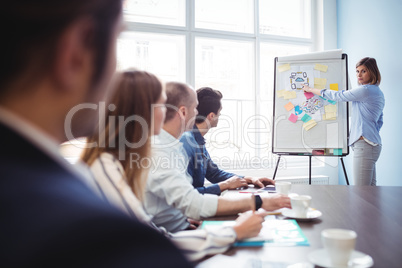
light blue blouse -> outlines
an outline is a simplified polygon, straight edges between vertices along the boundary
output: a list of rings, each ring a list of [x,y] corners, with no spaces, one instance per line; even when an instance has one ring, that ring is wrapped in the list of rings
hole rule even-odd
[[[384,94],[377,85],[363,85],[351,90],[336,91],[325,89],[321,90],[321,96],[327,99],[342,102],[352,101],[352,116],[350,128],[350,133],[349,146],[356,142],[362,135],[368,140],[376,144],[381,144],[381,138],[379,132],[383,124],[383,111],[385,104]]]

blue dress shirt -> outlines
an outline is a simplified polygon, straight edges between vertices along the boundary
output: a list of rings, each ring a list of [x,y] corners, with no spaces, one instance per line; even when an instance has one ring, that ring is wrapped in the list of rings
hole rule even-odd
[[[377,85],[362,85],[354,89],[346,91],[336,91],[324,89],[321,92],[322,97],[332,100],[345,102],[352,101],[352,115],[349,145],[351,145],[358,140],[361,136],[376,144],[381,144],[381,138],[379,132],[383,124],[383,111],[385,104],[384,94]]]
[[[189,158],[188,172],[193,179],[193,186],[202,194],[206,193],[211,194],[220,195],[221,191],[218,183],[227,179],[235,175],[235,174],[226,172],[220,169],[212,160],[208,152],[205,147],[205,140],[195,124],[192,130],[184,133],[180,140],[183,144],[183,146]],[[204,180],[205,178],[214,184],[204,188]]]

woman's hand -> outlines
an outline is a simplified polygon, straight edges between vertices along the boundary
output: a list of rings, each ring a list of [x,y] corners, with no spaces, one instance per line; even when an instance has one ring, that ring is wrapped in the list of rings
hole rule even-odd
[[[258,235],[262,227],[262,223],[264,222],[264,218],[267,214],[263,212],[255,212],[249,211],[245,213],[243,213],[237,218],[236,223],[233,228],[235,231],[237,235],[237,240],[242,240],[248,238],[254,237]]]
[[[306,84],[302,86],[302,88],[304,91],[305,92],[312,92],[313,88],[312,88],[308,85]]]
[[[319,89],[312,88],[308,85],[306,84],[302,86],[302,88],[304,91],[305,92],[310,92],[316,95],[321,95],[321,90]]]
[[[190,224],[187,228],[186,230],[194,230],[198,228],[202,223],[202,221],[195,220],[190,218],[187,218],[187,220]]]

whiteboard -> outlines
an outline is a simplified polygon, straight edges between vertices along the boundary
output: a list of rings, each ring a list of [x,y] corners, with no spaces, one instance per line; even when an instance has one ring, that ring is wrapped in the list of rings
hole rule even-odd
[[[305,94],[301,87],[306,83],[315,88],[341,90],[348,90],[348,72],[347,55],[340,50],[329,51],[275,58],[274,75],[274,92],[272,144],[272,152],[276,154],[289,155],[309,155],[344,156],[349,154],[348,140],[349,128],[349,118],[348,104],[344,102],[336,102],[311,94]]]

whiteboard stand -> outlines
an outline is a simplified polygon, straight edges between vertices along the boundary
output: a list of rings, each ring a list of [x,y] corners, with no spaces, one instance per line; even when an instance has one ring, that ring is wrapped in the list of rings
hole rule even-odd
[[[309,155],[309,185],[311,185],[311,169],[312,155]]]
[[[273,176],[273,180],[275,180],[276,175],[277,171],[280,161],[281,155],[279,155],[278,158],[275,170]]]
[[[344,173],[345,179],[348,186],[349,184],[349,182],[347,174],[345,167],[344,162],[342,157],[340,157],[340,158],[342,165]]]
[[[309,185],[313,184],[312,183],[312,178],[311,174],[312,174],[311,170],[312,156],[314,155],[308,155],[309,157]],[[346,170],[343,159],[341,156],[340,159],[344,173],[345,178],[347,185],[350,185],[349,182]],[[275,180],[278,167],[280,162],[281,156],[282,155],[278,155],[278,158],[276,166],[274,171],[273,178],[271,179]]]

